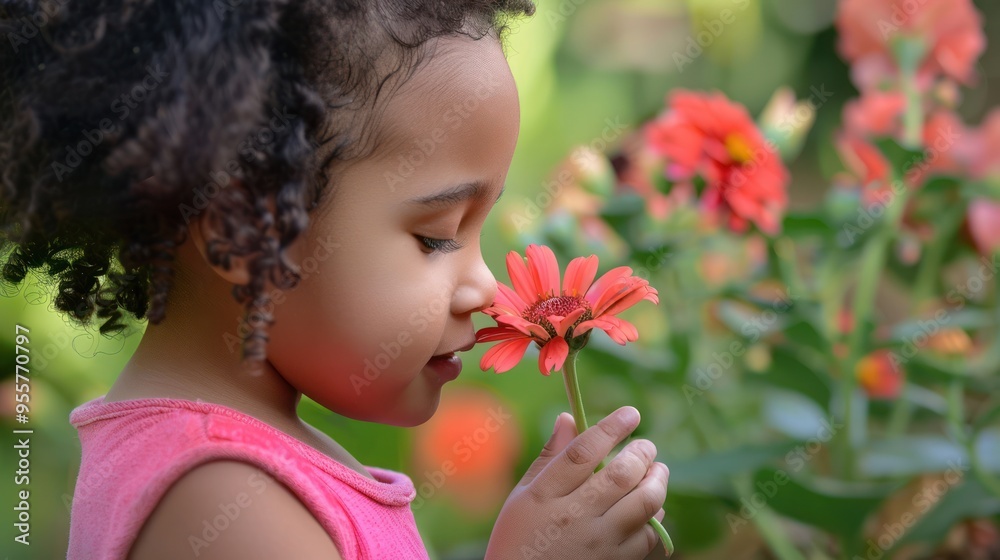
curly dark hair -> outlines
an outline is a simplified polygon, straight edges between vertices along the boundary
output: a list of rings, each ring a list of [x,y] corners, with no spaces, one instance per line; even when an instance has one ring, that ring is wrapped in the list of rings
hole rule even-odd
[[[426,59],[428,39],[459,33],[477,39],[491,33],[501,40],[511,18],[535,13],[531,0],[408,1],[400,0],[109,0],[93,3],[70,0],[0,0],[0,34],[10,42],[0,49],[0,260],[2,281],[19,285],[32,268],[57,285],[54,306],[81,324],[98,321],[102,335],[124,330],[124,312],[154,324],[163,321],[176,250],[186,239],[188,221],[203,210],[216,235],[206,247],[210,262],[228,269],[232,258],[245,257],[251,281],[233,288],[233,297],[247,308],[243,359],[264,360],[271,315],[259,311],[268,308],[268,283],[283,289],[295,286],[301,276],[283,252],[307,226],[309,213],[336,178],[337,163],[363,158],[378,146],[378,106]]]

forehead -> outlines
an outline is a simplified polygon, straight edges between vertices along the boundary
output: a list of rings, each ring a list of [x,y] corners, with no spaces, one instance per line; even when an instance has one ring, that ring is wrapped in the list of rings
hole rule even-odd
[[[519,105],[516,85],[499,42],[492,34],[477,40],[461,35],[436,38],[428,43],[426,57],[412,75],[386,102],[374,124],[378,129],[373,157],[390,157],[402,150],[411,149],[422,141],[433,141],[434,133],[451,134],[462,129],[479,128],[483,134],[490,134],[493,125],[501,125],[503,121],[519,122]]]

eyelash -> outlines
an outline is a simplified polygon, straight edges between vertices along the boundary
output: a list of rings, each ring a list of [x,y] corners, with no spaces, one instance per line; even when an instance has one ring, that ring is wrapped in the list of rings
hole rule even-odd
[[[426,248],[431,249],[430,255],[436,252],[445,253],[449,253],[461,249],[463,245],[452,239],[445,240],[425,237],[421,236],[417,236],[418,239]]]

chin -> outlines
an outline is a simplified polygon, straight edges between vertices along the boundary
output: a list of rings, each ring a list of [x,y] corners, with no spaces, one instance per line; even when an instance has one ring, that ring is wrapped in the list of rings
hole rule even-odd
[[[393,414],[391,418],[387,418],[378,422],[399,427],[410,428],[418,426],[427,422],[434,414],[437,410],[440,400],[440,392],[437,392],[433,397],[421,403],[419,403],[421,406],[399,410],[400,414]]]

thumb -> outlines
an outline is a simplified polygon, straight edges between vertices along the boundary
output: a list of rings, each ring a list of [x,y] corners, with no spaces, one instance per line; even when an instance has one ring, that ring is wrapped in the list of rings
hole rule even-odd
[[[562,411],[556,419],[552,435],[543,447],[537,459],[532,463],[519,483],[519,486],[527,485],[537,476],[552,459],[556,456],[578,435],[572,415]]]

